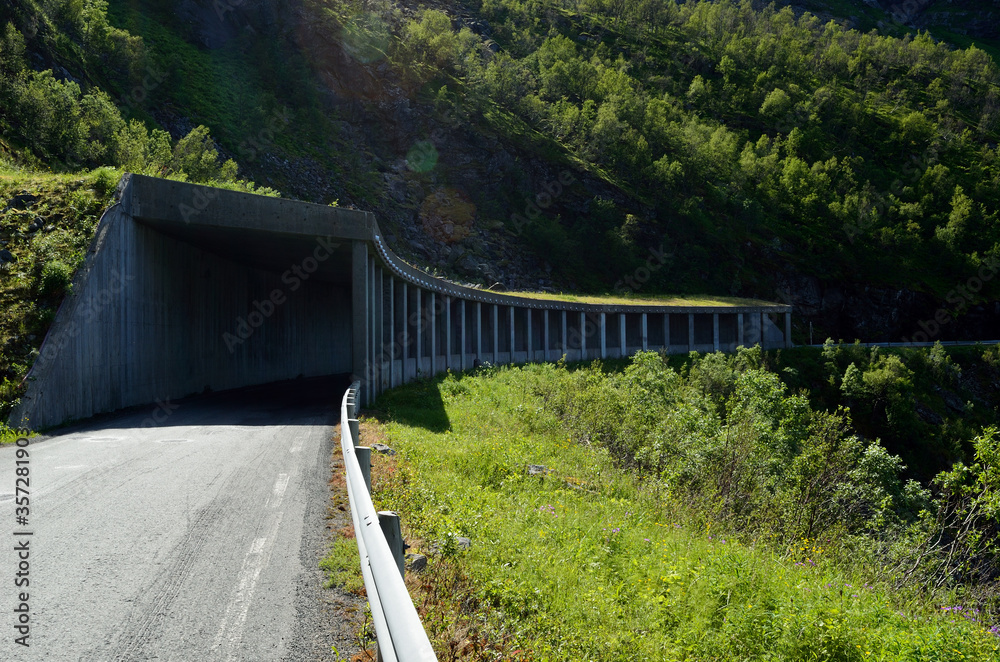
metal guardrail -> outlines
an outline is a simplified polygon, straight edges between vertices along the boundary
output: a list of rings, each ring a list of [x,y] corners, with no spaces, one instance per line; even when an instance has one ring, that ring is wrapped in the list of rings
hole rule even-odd
[[[371,500],[369,481],[362,469],[356,448],[359,444],[356,419],[356,409],[360,384],[356,380],[344,394],[341,409],[341,440],[351,512],[361,561],[361,567],[377,637],[380,658],[386,662],[420,662],[437,660],[426,633],[404,583],[399,563],[392,551],[380,525],[379,516]]]
[[[993,345],[1000,344],[1000,340],[970,340],[966,341],[938,341],[916,342],[858,342],[859,347],[870,348],[876,347],[885,348],[919,348],[932,347],[939,342],[943,347],[956,346],[960,346]],[[804,344],[800,345],[793,345],[796,347],[805,347],[822,348],[825,344]],[[835,345],[841,344],[845,347],[855,346],[856,342],[844,342],[842,343],[835,343]]]

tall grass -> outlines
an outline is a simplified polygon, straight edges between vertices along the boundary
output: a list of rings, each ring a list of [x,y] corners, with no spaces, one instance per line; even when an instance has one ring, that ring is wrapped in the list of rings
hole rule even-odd
[[[791,544],[767,537],[735,536],[720,522],[704,521],[664,492],[621,468],[603,446],[570,436],[541,394],[571,373],[548,365],[498,369],[416,383],[387,393],[375,404],[384,439],[401,453],[397,458],[374,457],[375,505],[400,511],[409,542],[432,558],[427,574],[409,580],[441,659],[634,660],[740,660],[947,661],[1000,659],[999,639],[951,593],[900,592],[865,565],[846,562],[833,539],[800,539]],[[458,534],[472,539],[467,552],[452,543]],[[540,475],[528,475],[527,466],[544,465]]]

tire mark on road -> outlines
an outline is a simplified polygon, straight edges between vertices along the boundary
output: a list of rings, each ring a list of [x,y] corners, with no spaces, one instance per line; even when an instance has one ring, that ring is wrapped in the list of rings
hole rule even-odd
[[[189,575],[191,568],[199,558],[210,534],[218,528],[218,523],[223,520],[227,510],[231,510],[233,499],[228,495],[241,495],[248,489],[254,474],[247,466],[236,471],[219,487],[218,496],[207,506],[199,510],[181,541],[174,549],[172,562],[141,595],[150,597],[133,607],[120,629],[122,633],[115,647],[108,658],[114,662],[128,662],[145,658],[142,654],[145,648],[158,635],[160,622],[168,614],[170,605],[176,598]]]

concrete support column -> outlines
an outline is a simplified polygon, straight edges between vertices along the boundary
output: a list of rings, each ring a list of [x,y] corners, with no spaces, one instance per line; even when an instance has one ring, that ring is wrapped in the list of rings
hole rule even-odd
[[[720,351],[720,322],[718,313],[713,313],[713,341],[714,351]]]
[[[542,361],[548,361],[549,357],[550,342],[549,323],[549,310],[546,308],[543,312],[543,354]]]
[[[532,308],[526,308],[526,325],[527,329],[526,340],[526,345],[528,357],[528,362],[532,362],[534,358],[532,317]]]
[[[607,357],[606,344],[606,314],[602,312],[600,315],[599,323],[600,327],[599,331],[600,335],[600,356],[603,360]]]
[[[384,390],[385,360],[385,343],[384,332],[385,302],[384,271],[376,265],[375,269],[376,277],[376,283],[377,303],[376,312],[377,316],[376,325],[376,344],[377,348],[376,361],[378,372],[378,377],[376,381],[376,387],[379,394]]]
[[[582,312],[580,314],[580,326],[581,348],[580,347],[581,357],[580,355],[581,360],[586,360],[586,313]]]
[[[452,299],[450,296],[444,295],[445,315],[445,359],[444,366],[446,370],[452,367],[451,363],[452,351],[452,326],[451,319]]]
[[[426,320],[426,310],[423,301],[423,291],[420,287],[416,287],[415,290],[416,317],[417,321],[415,332],[415,377],[421,374],[422,370],[421,362],[422,358],[423,343],[422,343]]]
[[[358,396],[365,401],[357,404],[367,404],[366,390],[364,387],[366,358],[368,354],[368,318],[367,314],[368,302],[368,287],[367,268],[368,264],[367,243],[363,241],[354,241],[352,247],[352,380],[359,380],[363,383]]]
[[[568,354],[567,328],[568,327],[567,320],[567,311],[563,309],[561,316],[561,334],[562,354]]]
[[[621,358],[627,356],[626,333],[626,313],[620,313],[619,316],[620,354]]]
[[[793,347],[791,336],[791,331],[792,327],[791,320],[791,312],[787,312],[784,314],[785,318],[785,347],[789,348]]]
[[[493,305],[493,343],[494,365],[499,365],[499,325],[498,314],[499,306],[496,304]]]
[[[408,315],[408,285],[406,281],[403,281],[402,296],[402,322],[401,343],[401,383],[406,383],[408,380],[407,369],[408,337],[409,316]]]
[[[511,364],[515,363],[515,348],[516,344],[515,325],[515,310],[513,306],[509,306],[508,309],[509,318],[510,350],[510,356],[509,361]]]
[[[376,288],[375,260],[370,256],[369,261],[369,305],[368,309],[369,321],[369,334],[371,338],[369,345],[370,352],[367,358],[368,364],[366,369],[368,380],[369,402],[373,402],[377,394],[377,382],[379,377],[376,358],[379,350],[377,344],[378,332],[377,327],[378,317],[376,313],[376,304],[379,300]]]
[[[388,347],[389,375],[389,388],[395,387],[395,353],[396,344],[395,339],[396,335],[395,330],[395,278],[390,275],[389,282],[389,335],[388,339],[389,343]]]
[[[689,351],[693,351],[695,344],[694,332],[695,330],[694,317],[694,313],[688,313],[688,339]]]
[[[466,369],[466,315],[466,299],[460,299],[460,316],[461,320],[460,329],[460,369],[465,372]]]
[[[737,316],[737,346],[745,346],[744,314],[740,312]]]
[[[648,321],[646,313],[641,313],[641,335],[642,347],[643,351],[648,351]]]
[[[482,348],[482,306],[481,302],[476,302],[476,317],[477,321],[476,326],[476,359],[481,362]]]
[[[430,292],[430,299],[429,309],[430,319],[430,376],[436,375],[437,340],[436,325],[437,312],[436,307],[436,293]]]

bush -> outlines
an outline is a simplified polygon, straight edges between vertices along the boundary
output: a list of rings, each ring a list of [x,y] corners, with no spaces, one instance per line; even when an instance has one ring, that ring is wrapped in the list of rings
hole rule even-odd
[[[42,268],[38,286],[39,296],[44,297],[58,296],[68,292],[70,289],[73,273],[73,268],[60,261],[54,260],[46,263]]]

